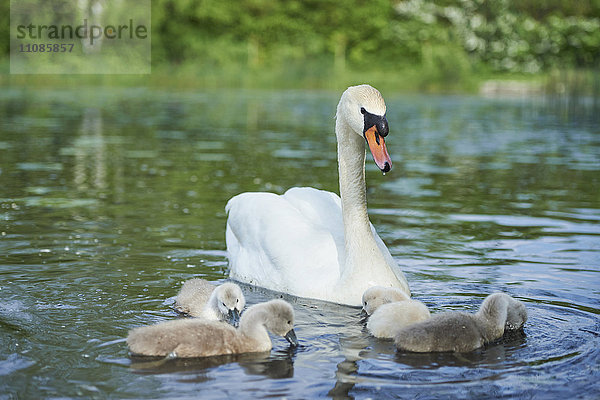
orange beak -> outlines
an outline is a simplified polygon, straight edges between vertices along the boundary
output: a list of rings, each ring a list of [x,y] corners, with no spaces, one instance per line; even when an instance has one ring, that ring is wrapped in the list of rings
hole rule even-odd
[[[392,166],[392,162],[385,145],[384,137],[380,135],[377,131],[376,126],[373,126],[364,133],[364,136],[368,144],[376,164],[383,173],[390,171]]]

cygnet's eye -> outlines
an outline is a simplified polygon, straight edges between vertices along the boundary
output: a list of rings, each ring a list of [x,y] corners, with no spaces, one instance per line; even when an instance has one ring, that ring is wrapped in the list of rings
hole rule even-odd
[[[226,305],[223,301],[222,304],[225,308],[226,306]]]
[[[287,323],[288,325],[291,324],[291,320],[288,320]]]

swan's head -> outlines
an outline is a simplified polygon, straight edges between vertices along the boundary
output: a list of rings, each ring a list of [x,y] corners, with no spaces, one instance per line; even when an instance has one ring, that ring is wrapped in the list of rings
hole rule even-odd
[[[215,289],[216,292],[217,304],[219,311],[223,316],[231,325],[236,326],[239,324],[240,313],[245,306],[245,298],[239,286],[230,282],[226,282]]]
[[[402,301],[411,299],[403,291],[398,288],[393,287],[373,286],[368,289],[363,293],[362,300],[362,311],[369,315],[370,315],[383,304]]]
[[[353,131],[365,139],[371,151],[375,162],[382,172],[388,172],[392,166],[392,161],[387,151],[384,138],[389,134],[389,128],[386,116],[386,106],[382,96],[378,90],[369,85],[359,85],[350,87],[343,93],[338,105],[337,118],[343,118]]]
[[[292,306],[288,303],[286,301],[277,299],[278,300],[272,300],[266,303],[263,303],[266,308],[266,316],[264,326],[271,332],[285,338],[293,346],[298,346],[298,341],[294,329],[294,312]]]

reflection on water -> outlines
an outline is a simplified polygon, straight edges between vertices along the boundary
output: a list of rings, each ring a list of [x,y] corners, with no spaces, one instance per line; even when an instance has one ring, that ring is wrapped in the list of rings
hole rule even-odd
[[[435,312],[450,310],[475,311],[485,296],[499,290],[526,302],[530,316],[523,332],[466,354],[416,354],[397,352],[391,341],[377,340],[367,335],[357,309],[287,296],[296,310],[300,348],[291,350],[283,338],[273,337],[274,350],[270,353],[191,360],[130,360],[124,339],[131,328],[177,317],[169,306],[182,281],[197,276],[219,281],[228,275],[224,239],[225,201],[241,191],[283,191],[292,186],[309,186],[338,191],[333,117],[338,93],[250,92],[180,93],[85,89],[76,91],[30,91],[9,89],[0,93],[0,371],[0,392],[10,397],[114,398],[233,397],[341,398],[436,397],[597,397],[600,353],[600,207],[600,119],[583,106],[575,115],[555,112],[546,101],[445,97],[387,97],[390,130],[388,145],[395,169],[384,178],[370,162],[367,173],[370,218],[409,279],[414,296]],[[274,298],[279,294],[244,286],[249,304]]]
[[[146,374],[169,373],[201,374],[206,377],[206,372],[215,367],[230,363],[237,363],[243,369],[246,374],[257,375],[262,375],[274,379],[290,378],[293,377],[293,365],[292,356],[295,350],[290,349],[273,352],[273,356],[269,353],[229,355],[191,359],[173,359],[165,358],[149,360],[148,358],[132,358],[131,368],[137,372]],[[201,381],[208,380],[206,378]]]

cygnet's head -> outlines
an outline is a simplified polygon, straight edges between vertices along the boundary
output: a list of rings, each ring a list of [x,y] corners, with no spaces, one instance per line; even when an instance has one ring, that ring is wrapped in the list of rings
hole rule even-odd
[[[225,316],[231,325],[236,326],[239,324],[240,313],[245,308],[245,298],[239,286],[231,282],[227,282],[215,288],[215,293],[217,301],[217,306],[221,314]]]
[[[362,300],[362,309],[367,315],[371,315],[377,308],[384,304],[406,300],[410,299],[401,289],[393,287],[373,286],[368,289],[363,293]]]
[[[337,118],[343,118],[350,128],[357,134],[366,140],[373,156],[374,160],[377,165],[384,173],[389,171],[392,167],[392,163],[387,151],[384,138],[388,135],[389,131],[388,122],[386,118],[386,106],[382,96],[378,90],[369,85],[350,86],[343,94],[338,105],[337,114]]]
[[[278,300],[272,300],[264,304],[266,305],[266,313],[265,326],[270,332],[283,337],[292,345],[297,347],[298,343],[294,329],[294,312],[292,306],[288,303],[286,301],[277,299]]]
[[[509,301],[509,304],[507,308],[507,316],[505,326],[505,330],[509,330],[512,331],[522,329],[524,325],[527,320],[527,311],[524,304],[521,301],[511,298],[512,301]]]
[[[515,299],[504,293],[494,293],[485,298],[477,314],[489,320],[494,321],[494,323],[504,330],[517,330],[523,327],[527,319],[527,312],[524,304],[520,301]]]

